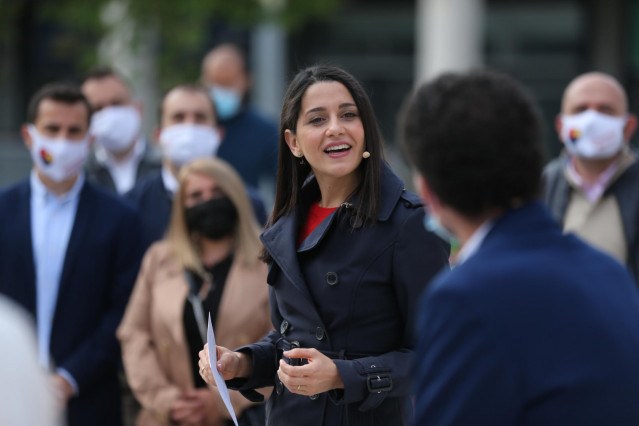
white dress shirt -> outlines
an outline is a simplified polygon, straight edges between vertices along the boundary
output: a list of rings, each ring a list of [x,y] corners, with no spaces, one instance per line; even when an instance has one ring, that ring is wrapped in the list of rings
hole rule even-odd
[[[48,369],[51,365],[50,354],[50,339],[60,282],[68,244],[73,227],[77,210],[80,192],[85,180],[84,173],[80,173],[73,187],[65,194],[58,196],[48,190],[38,177],[37,173],[33,171],[30,178],[31,190],[31,230],[36,282],[36,314],[39,360],[41,365]],[[77,394],[77,383],[67,371],[60,369],[57,371],[68,380]]]
[[[141,138],[137,140],[133,149],[129,155],[121,161],[117,162],[112,156],[103,146],[99,145],[95,146],[95,156],[97,161],[105,166],[109,171],[114,183],[117,193],[122,194],[133,188],[136,182],[137,172],[139,164],[144,156],[145,146],[146,142]]]
[[[170,169],[163,164],[161,171],[161,175],[164,186],[167,191],[171,193],[174,197],[179,188],[179,183],[177,179],[170,170]]]
[[[487,220],[478,227],[473,233],[460,250],[457,256],[457,261],[456,266],[460,265],[478,251],[480,247],[487,235],[494,225],[494,221],[490,220]]]

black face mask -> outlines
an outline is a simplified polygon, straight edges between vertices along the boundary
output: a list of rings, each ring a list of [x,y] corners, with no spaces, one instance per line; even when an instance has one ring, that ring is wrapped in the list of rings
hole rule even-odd
[[[235,230],[237,224],[238,216],[237,211],[231,200],[227,197],[214,198],[189,208],[185,210],[185,217],[188,230],[192,233],[195,232],[206,238],[215,240],[223,238],[232,234]]]

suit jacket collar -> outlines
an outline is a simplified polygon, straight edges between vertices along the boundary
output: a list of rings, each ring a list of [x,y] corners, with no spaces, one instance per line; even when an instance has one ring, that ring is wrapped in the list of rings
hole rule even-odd
[[[522,241],[530,241],[531,238],[546,238],[551,234],[558,236],[562,234],[561,229],[555,220],[554,220],[545,206],[539,202],[530,202],[518,208],[509,210],[495,219],[493,227],[488,233],[483,243],[479,249],[477,255],[492,248],[497,245],[501,245],[506,242],[510,244]]]
[[[81,257],[83,243],[90,234],[93,218],[97,216],[95,210],[97,207],[96,203],[97,195],[94,189],[89,183],[85,182],[80,191],[78,205],[72,230],[70,235],[61,276],[58,294],[58,298],[63,297],[63,292],[67,290],[71,281],[72,272],[77,265],[77,259]]]
[[[15,218],[15,225],[20,235],[15,243],[14,249],[21,252],[20,258],[23,259],[22,265],[25,276],[25,284],[23,296],[25,299],[21,301],[29,312],[35,316],[36,314],[36,286],[35,267],[32,241],[31,218],[31,189],[30,180],[26,178],[19,186],[19,196],[20,210],[22,213]]]

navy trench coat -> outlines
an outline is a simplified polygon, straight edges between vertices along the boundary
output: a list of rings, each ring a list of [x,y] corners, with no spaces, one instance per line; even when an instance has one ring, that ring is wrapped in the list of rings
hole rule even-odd
[[[328,217],[296,248],[296,237],[310,203],[319,199],[318,188],[314,180],[304,187],[302,197],[306,200],[296,214],[283,217],[261,235],[262,242],[274,260],[270,267],[268,278],[272,319],[275,330],[260,342],[236,350],[252,353],[254,373],[250,379],[238,379],[227,382],[231,387],[240,390],[248,399],[259,400],[261,396],[253,390],[265,386],[276,386],[266,406],[267,425],[281,426],[286,425],[404,425],[408,420],[414,318],[419,295],[434,275],[448,264],[449,246],[441,240],[425,230],[423,224],[424,210],[419,197],[404,190],[404,183],[388,167],[384,165],[381,184],[381,200],[377,223],[363,223],[354,217],[352,203],[345,203]],[[304,348],[315,348],[334,359],[344,384],[344,390],[335,390],[308,397],[290,393],[279,380],[276,372],[283,351],[296,346]]]

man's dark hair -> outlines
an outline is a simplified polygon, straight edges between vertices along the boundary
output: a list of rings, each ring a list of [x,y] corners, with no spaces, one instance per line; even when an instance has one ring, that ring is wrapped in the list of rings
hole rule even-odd
[[[462,74],[445,74],[419,87],[409,99],[400,117],[400,138],[404,155],[426,179],[430,188],[442,202],[468,217],[477,218],[493,208],[509,208],[536,198],[540,189],[540,177],[543,164],[542,131],[541,119],[532,98],[516,80],[504,74],[486,70],[477,70]]]
[[[82,103],[85,107],[87,111],[87,119],[90,124],[92,109],[87,99],[82,92],[80,88],[76,85],[68,83],[51,83],[44,86],[35,93],[30,100],[27,111],[27,121],[32,124],[36,122],[38,115],[41,102],[48,99],[58,102],[70,105],[78,103]]]
[[[95,67],[96,68],[91,69],[85,77],[82,84],[83,84],[90,80],[101,80],[107,78],[114,78],[118,80],[129,90],[130,85],[128,81],[120,74],[110,67],[105,66]]]
[[[91,69],[84,79],[84,83],[88,80],[95,79],[101,79],[109,77],[114,77],[120,79],[120,77],[112,68],[108,67],[97,67],[92,69]]]
[[[217,115],[217,111],[214,103],[209,94],[207,88],[202,85],[196,84],[180,84],[171,88],[165,92],[160,103],[158,107],[159,121],[162,124],[162,120],[164,108],[164,103],[167,96],[174,91],[178,90],[196,94],[200,94],[209,100],[210,105],[216,121],[218,120]]]

